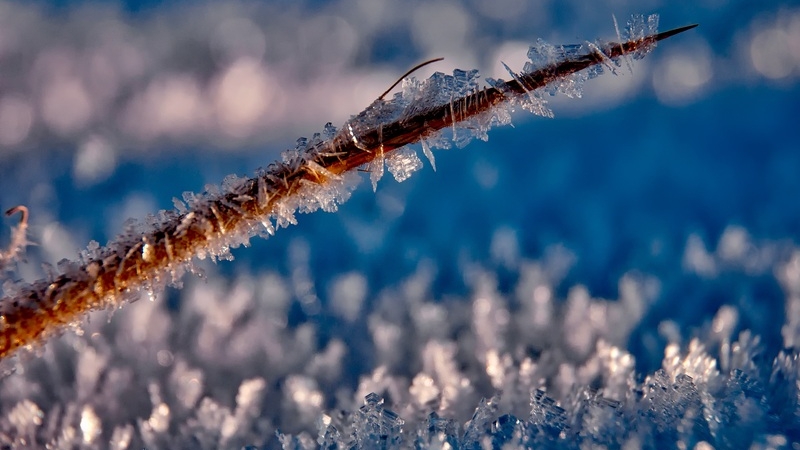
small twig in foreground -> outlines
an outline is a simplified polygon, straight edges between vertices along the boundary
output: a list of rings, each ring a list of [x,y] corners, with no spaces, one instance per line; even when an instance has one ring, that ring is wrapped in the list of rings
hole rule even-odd
[[[247,243],[253,235],[273,235],[275,228],[296,223],[294,212],[335,211],[338,204],[346,200],[358,179],[355,170],[366,166],[374,185],[383,173],[384,164],[400,182],[422,166],[415,152],[404,147],[420,141],[424,153],[432,159],[431,146],[450,146],[440,138],[444,130],[452,129],[454,144],[461,146],[474,137],[484,139],[490,126],[509,123],[509,110],[518,105],[533,111],[547,111],[540,93],[544,89],[579,95],[576,86],[597,73],[593,72],[581,78],[577,74],[585,69],[599,70],[622,57],[641,57],[659,41],[694,27],[689,26],[662,33],[655,33],[656,16],[651,16],[646,29],[644,19],[635,20],[626,42],[577,46],[541,46],[530,51],[544,55],[545,60],[531,63],[511,81],[487,80],[491,86],[480,90],[477,84],[477,71],[455,71],[453,76],[437,73],[424,82],[405,80],[402,92],[387,101],[384,94],[359,115],[352,117],[339,131],[329,123],[321,135],[299,140],[297,148],[285,154],[283,162],[277,162],[250,178],[228,177],[220,189],[184,197],[184,202],[176,202],[176,209],[159,213],[103,247],[93,242],[78,261],[58,265],[60,274],[52,278],[14,288],[0,302],[0,358],[11,356],[22,348],[30,348],[67,326],[77,323],[88,311],[119,307],[143,290],[153,292],[178,281],[194,257],[230,258],[229,249]]]

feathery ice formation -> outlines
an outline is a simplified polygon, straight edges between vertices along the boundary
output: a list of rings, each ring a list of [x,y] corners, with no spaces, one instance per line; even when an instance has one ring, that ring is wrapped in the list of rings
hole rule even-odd
[[[538,260],[476,261],[464,270],[465,293],[442,292],[438,287],[441,265],[423,262],[397,282],[371,287],[366,273],[335,273],[330,297],[311,320],[292,324],[293,309],[310,284],[320,286],[308,245],[297,241],[288,250],[289,274],[255,270],[232,278],[211,275],[208,280],[189,280],[180,294],[181,308],[169,308],[166,301],[136,303],[104,321],[105,311],[95,312],[82,334],[69,333],[42,346],[42,357],[28,360],[0,383],[0,446],[7,448],[97,449],[176,448],[208,449],[227,448],[306,450],[317,449],[616,449],[711,448],[790,449],[800,438],[800,315],[791,313],[800,309],[800,247],[786,240],[766,241],[753,238],[742,228],[728,227],[713,251],[696,235],[685,242],[686,271],[677,267],[656,277],[633,269],[618,279],[618,296],[602,299],[568,280],[571,267],[580,255],[556,245]],[[724,292],[726,305],[704,297],[700,306],[718,308],[696,328],[676,314],[660,314],[655,311],[684,292],[669,291],[688,281],[693,290]],[[783,291],[769,300],[770,307],[786,308],[785,320],[772,312],[755,320],[766,299],[737,293],[758,290],[768,279]],[[776,326],[781,324],[780,342],[767,343]],[[630,341],[646,342],[644,348],[630,349]],[[503,286],[510,269],[513,283]]]
[[[520,74],[509,70],[512,80],[487,80],[489,87],[479,88],[477,71],[455,71],[452,76],[438,73],[426,80],[404,79],[402,91],[389,100],[379,99],[358,115],[351,118],[338,130],[330,124],[309,140],[299,139],[295,148],[284,153],[283,161],[272,164],[251,178],[228,177],[220,187],[208,187],[202,195],[185,194],[183,202],[176,200],[176,208],[148,218],[145,223],[130,223],[122,235],[104,247],[93,241],[77,261],[62,261],[50,278],[27,285],[6,284],[0,306],[0,358],[8,358],[24,347],[30,349],[67,326],[77,323],[88,311],[121,307],[128,300],[137,298],[141,291],[153,292],[178,282],[194,257],[231,259],[229,248],[247,244],[253,235],[271,236],[277,228],[296,223],[295,212],[333,211],[348,198],[358,179],[356,168],[367,168],[374,188],[386,168],[401,182],[421,167],[421,161],[407,145],[419,142],[433,165],[432,148],[448,147],[451,141],[460,148],[476,137],[485,140],[489,127],[510,123],[510,113],[516,106],[550,117],[544,96],[558,92],[571,96],[580,96],[582,83],[609,68],[613,72],[622,62],[642,57],[661,40],[695,27],[693,25],[657,34],[657,16],[633,18],[623,42],[557,46],[540,42],[527,53],[530,59]]]

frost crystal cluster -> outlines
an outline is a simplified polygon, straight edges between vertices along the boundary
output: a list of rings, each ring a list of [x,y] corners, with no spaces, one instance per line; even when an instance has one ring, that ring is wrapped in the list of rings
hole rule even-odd
[[[425,263],[399,284],[367,292],[363,273],[345,273],[331,281],[332,297],[309,322],[292,319],[294,304],[308,294],[308,252],[302,244],[294,244],[292,276],[265,273],[240,276],[229,282],[216,277],[192,282],[181,292],[181,308],[171,308],[163,301],[141,301],[115,314],[110,321],[99,311],[79,333],[68,333],[44,346],[36,358],[27,358],[0,385],[0,440],[10,445],[61,448],[287,448],[665,448],[784,448],[798,437],[800,360],[793,346],[799,338],[795,311],[800,297],[800,248],[785,244],[746,242],[749,249],[768,256],[759,268],[748,267],[748,254],[729,258],[724,247],[701,256],[720,271],[707,282],[720,286],[731,275],[751,283],[770,276],[785,292],[786,319],[782,333],[784,350],[771,354],[757,335],[743,327],[748,304],[720,306],[713,319],[684,338],[669,319],[656,325],[662,344],[640,354],[645,358],[660,358],[660,366],[643,373],[627,347],[630,337],[645,324],[655,300],[663,294],[658,278],[632,272],[619,279],[618,298],[600,300],[581,286],[563,286],[563,278],[574,256],[556,247],[542,261],[514,260],[514,284],[501,290],[493,268],[483,265],[471,265],[465,274],[468,294],[438,297],[433,293],[437,267]],[[686,246],[687,264],[699,258],[690,241]],[[722,241],[743,231],[729,228]]]

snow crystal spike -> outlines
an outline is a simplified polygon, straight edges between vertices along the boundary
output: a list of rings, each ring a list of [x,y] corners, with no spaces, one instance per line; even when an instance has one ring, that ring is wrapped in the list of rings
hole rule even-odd
[[[612,14],[613,23],[618,40],[622,42],[622,37],[616,16]],[[628,55],[623,52],[622,57],[626,64],[630,73],[633,73],[633,68],[632,63]]]
[[[27,239],[28,218],[29,214],[28,208],[22,204],[9,209],[4,213],[8,216],[12,216],[18,212],[21,213],[20,221],[16,227],[12,228],[11,241],[7,250],[5,251],[0,250],[0,269],[3,269],[5,265],[18,258],[22,255],[26,246],[30,244]]]
[[[99,249],[87,249],[85,260],[69,261],[60,265],[57,276],[19,287],[0,300],[0,360],[15,355],[21,348],[33,348],[66,327],[77,324],[89,311],[115,308],[136,298],[141,291],[161,290],[168,276],[181,267],[191,268],[193,258],[230,258],[230,248],[245,245],[265,227],[271,233],[271,220],[275,220],[275,228],[296,223],[295,213],[320,208],[331,210],[347,199],[358,177],[355,173],[362,167],[370,167],[374,184],[385,158],[397,164],[401,179],[421,165],[415,153],[396,160],[393,152],[425,139],[437,139],[441,131],[453,128],[453,140],[458,145],[455,132],[473,133],[467,137],[482,137],[500,115],[509,113],[502,105],[524,96],[529,92],[563,80],[580,71],[602,64],[609,58],[619,58],[626,54],[644,54],[658,42],[696,27],[690,25],[665,32],[646,35],[641,33],[625,42],[602,44],[581,54],[564,53],[552,64],[517,74],[516,79],[508,82],[497,81],[482,90],[463,80],[470,72],[458,71],[454,77],[436,73],[426,82],[418,83],[419,90],[408,95],[399,94],[390,100],[379,99],[340,128],[326,127],[328,139],[309,146],[306,141],[286,162],[276,162],[249,178],[223,184],[221,190],[212,186],[204,194],[184,196],[187,211],[178,209],[156,216],[147,223],[129,227],[124,234]],[[9,211],[23,212],[23,220],[17,230],[27,223],[27,210],[17,207]],[[655,21],[648,18],[651,28]]]

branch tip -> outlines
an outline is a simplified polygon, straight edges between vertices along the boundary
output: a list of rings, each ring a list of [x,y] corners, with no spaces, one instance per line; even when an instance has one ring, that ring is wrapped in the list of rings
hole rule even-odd
[[[9,209],[5,212],[6,216],[11,216],[20,211],[21,215],[20,224],[27,224],[28,218],[28,208],[23,205],[19,205]]]
[[[699,26],[699,24],[693,24],[684,26],[656,34],[653,38],[657,41],[660,41],[676,35],[695,28]]]

